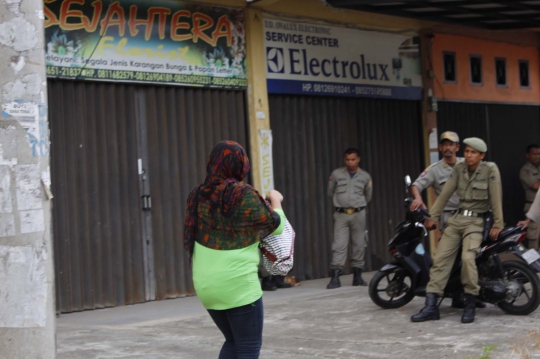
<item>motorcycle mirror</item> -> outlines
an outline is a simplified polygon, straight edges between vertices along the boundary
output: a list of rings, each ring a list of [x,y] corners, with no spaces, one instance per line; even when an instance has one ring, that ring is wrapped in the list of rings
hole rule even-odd
[[[405,182],[406,187],[410,187],[412,183],[411,180],[410,176],[408,175],[406,175],[404,180]]]

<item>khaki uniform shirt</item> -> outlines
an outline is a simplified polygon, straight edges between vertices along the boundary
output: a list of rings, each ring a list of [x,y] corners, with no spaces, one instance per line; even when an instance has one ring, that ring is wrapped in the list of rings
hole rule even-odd
[[[413,186],[417,187],[420,192],[424,191],[427,187],[433,187],[435,192],[438,197],[442,191],[444,185],[450,177],[455,166],[456,165],[463,162],[463,158],[457,158],[456,162],[453,166],[448,164],[443,159],[431,165],[423,171],[413,184]],[[455,192],[449,200],[444,209],[446,211],[453,211],[458,209],[459,202],[459,198]]]
[[[502,206],[502,190],[500,174],[498,168],[495,163],[489,162],[481,162],[475,172],[469,178],[468,168],[464,162],[455,166],[452,174],[446,183],[441,193],[430,212],[432,221],[438,222],[443,211],[444,207],[455,191],[460,199],[459,205],[459,209],[463,209],[470,210],[477,213],[483,213],[492,210],[494,218],[493,228],[503,228],[504,224]]]
[[[520,179],[524,188],[526,196],[526,204],[530,204],[534,201],[537,191],[532,189],[532,187],[536,182],[540,181],[540,166],[536,166],[529,162],[528,162],[520,169]]]
[[[333,198],[333,203],[335,207],[342,208],[356,208],[365,207],[372,197],[372,180],[370,174],[359,168],[356,174],[351,178],[346,166],[333,171],[330,177],[328,187],[328,196]]]

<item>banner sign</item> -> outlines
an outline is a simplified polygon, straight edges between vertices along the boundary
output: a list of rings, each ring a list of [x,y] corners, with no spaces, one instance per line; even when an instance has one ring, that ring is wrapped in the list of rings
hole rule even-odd
[[[268,92],[275,93],[344,96],[418,100],[422,99],[422,80],[418,38],[406,36],[346,28],[325,26],[269,19],[264,19],[264,38],[266,55]]]
[[[272,145],[273,139],[271,130],[259,130],[259,142],[260,160],[261,188],[261,193],[265,196],[270,190],[274,189],[273,157],[272,154]]]
[[[162,0],[125,1],[87,0],[44,0],[47,77],[77,79],[161,83],[202,86],[243,88],[247,86],[245,56],[245,38],[242,11]]]

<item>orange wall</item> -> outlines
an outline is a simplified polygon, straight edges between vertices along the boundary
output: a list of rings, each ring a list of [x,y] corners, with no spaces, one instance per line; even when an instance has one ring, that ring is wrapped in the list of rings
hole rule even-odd
[[[434,94],[437,98],[458,100],[477,101],[527,103],[540,103],[540,67],[539,50],[535,47],[526,47],[499,42],[482,40],[468,37],[442,34],[436,34],[431,48],[433,66],[436,77],[434,83]],[[453,84],[444,83],[443,64],[443,51],[456,52],[456,61],[457,83]],[[472,86],[470,79],[469,55],[482,55],[483,86]],[[506,58],[507,70],[507,88],[496,87],[495,78],[495,57]],[[519,83],[518,60],[529,60],[530,89],[520,89]]]

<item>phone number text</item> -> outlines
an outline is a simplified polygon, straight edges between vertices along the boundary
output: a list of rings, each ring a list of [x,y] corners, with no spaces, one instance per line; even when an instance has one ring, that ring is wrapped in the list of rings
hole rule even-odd
[[[47,65],[47,77],[56,77],[76,79],[87,79],[110,80],[121,81],[154,82],[189,84],[203,86],[242,87],[247,87],[247,80],[239,78],[227,78],[207,76],[179,74],[144,72],[123,70],[87,69],[71,67],[65,67],[53,66]]]

